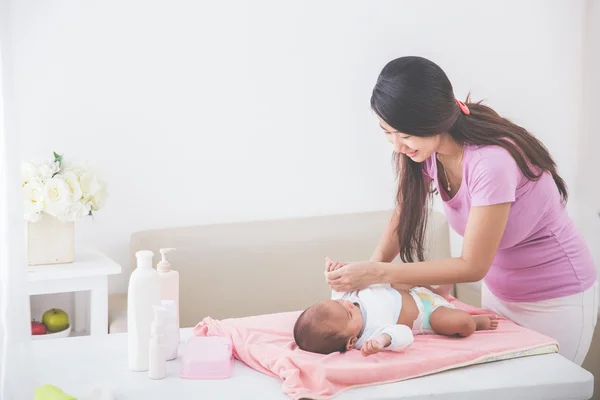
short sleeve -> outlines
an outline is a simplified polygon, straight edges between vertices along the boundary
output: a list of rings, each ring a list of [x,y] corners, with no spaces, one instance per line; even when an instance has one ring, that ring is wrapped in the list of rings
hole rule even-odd
[[[412,345],[414,341],[414,337],[411,328],[405,325],[395,324],[381,326],[375,329],[366,330],[356,344],[354,348],[360,349],[366,341],[382,334],[388,334],[391,339],[391,344],[384,349],[386,351],[401,351]]]
[[[492,146],[482,149],[482,153],[478,155],[478,159],[473,162],[472,168],[469,172],[469,190],[471,201],[471,206],[485,206],[515,201],[517,189],[522,178],[522,174],[516,162],[507,150],[500,147]]]

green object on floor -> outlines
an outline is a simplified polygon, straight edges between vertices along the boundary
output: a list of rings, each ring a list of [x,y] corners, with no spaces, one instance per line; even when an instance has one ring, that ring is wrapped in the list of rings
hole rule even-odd
[[[39,387],[34,390],[34,400],[77,400],[76,398],[69,395],[65,393],[59,388],[53,385],[48,384],[43,386]]]

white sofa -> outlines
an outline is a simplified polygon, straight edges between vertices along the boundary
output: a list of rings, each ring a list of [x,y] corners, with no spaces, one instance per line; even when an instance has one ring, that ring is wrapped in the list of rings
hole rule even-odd
[[[341,260],[362,260],[370,257],[391,215],[391,210],[350,214],[193,226],[153,230],[133,233],[130,240],[130,265],[135,265],[135,252],[142,249],[154,251],[154,265],[160,260],[159,248],[172,247],[178,249],[167,256],[180,275],[180,319],[182,327],[193,326],[208,314],[215,319],[303,309],[313,303],[329,296],[330,292],[323,275],[325,256]],[[429,258],[449,257],[450,252],[448,224],[442,214],[433,213],[430,218],[427,252]],[[109,299],[109,333],[126,331],[126,294],[114,294]]]
[[[182,328],[193,326],[207,315],[216,318],[234,317],[302,309],[313,303],[329,296],[330,292],[323,275],[325,256],[341,260],[362,260],[370,257],[391,215],[391,210],[350,214],[180,227],[137,232],[132,234],[130,240],[130,265],[135,266],[135,252],[147,248],[155,253],[154,265],[160,260],[159,248],[172,247],[178,249],[167,256],[180,275],[180,319]],[[450,253],[448,224],[442,214],[432,213],[429,224],[427,254],[431,259],[448,257]],[[126,331],[126,294],[114,294],[109,299],[109,333]]]
[[[325,256],[346,261],[367,259],[373,251],[391,215],[391,210],[350,214],[179,227],[136,232],[130,237],[130,265],[135,266],[135,252],[144,248],[155,252],[154,265],[159,261],[159,248],[172,247],[178,249],[167,256],[180,275],[180,322],[182,327],[192,327],[207,315],[217,319],[298,310],[331,295],[323,275]],[[450,257],[450,242],[449,227],[443,214],[434,211],[429,218],[426,252],[428,260]],[[109,300],[109,333],[126,332],[126,294],[113,294]],[[455,284],[453,295],[466,303],[480,307],[480,284]],[[596,376],[596,387],[600,387],[600,329],[597,328],[593,346],[583,366]]]

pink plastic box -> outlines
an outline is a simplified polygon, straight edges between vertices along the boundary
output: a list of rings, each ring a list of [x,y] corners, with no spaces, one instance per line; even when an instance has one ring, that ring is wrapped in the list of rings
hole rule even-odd
[[[180,377],[186,379],[221,379],[228,378],[232,375],[234,364],[234,359],[232,349],[232,343],[229,338],[221,337],[202,337],[192,336],[186,343],[183,350],[180,371]]]

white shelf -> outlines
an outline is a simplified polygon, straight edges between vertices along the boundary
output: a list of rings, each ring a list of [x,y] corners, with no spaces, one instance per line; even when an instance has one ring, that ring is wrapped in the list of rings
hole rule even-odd
[[[28,295],[37,295],[74,292],[74,315],[70,318],[73,325],[73,333],[70,337],[81,335],[88,330],[82,327],[89,325],[89,335],[108,335],[108,276],[121,273],[122,269],[120,265],[99,251],[92,249],[76,249],[74,262],[70,263],[30,266],[26,266]]]
[[[112,275],[121,273],[121,266],[98,251],[89,249],[76,251],[75,256],[75,261],[72,263],[31,266],[27,266],[27,278],[29,282],[51,281],[56,280]]]

